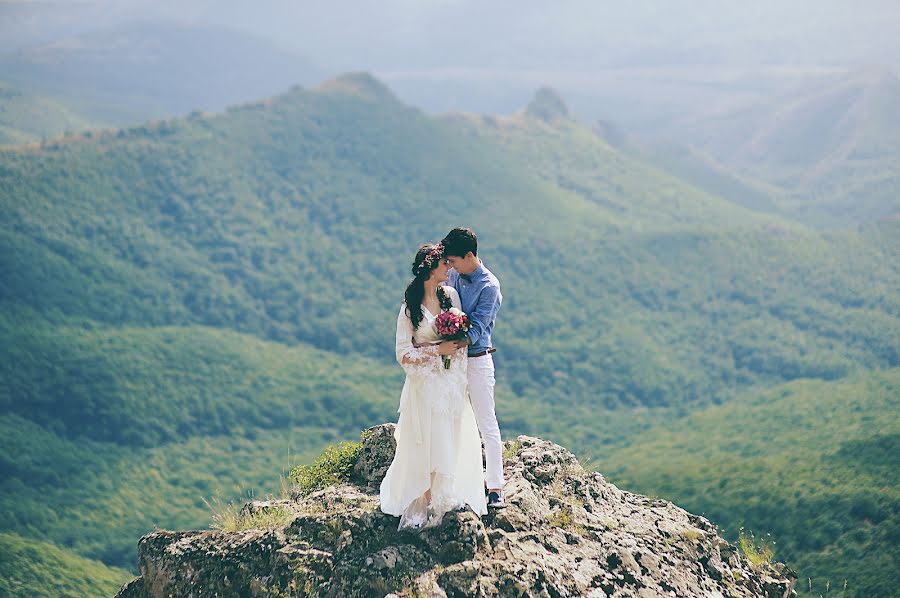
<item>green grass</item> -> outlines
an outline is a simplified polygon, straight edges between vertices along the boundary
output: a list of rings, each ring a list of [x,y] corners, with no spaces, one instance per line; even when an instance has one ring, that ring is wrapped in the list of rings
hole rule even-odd
[[[571,529],[574,525],[571,508],[567,505],[561,505],[559,508],[547,516],[547,522],[549,526],[565,529]]]
[[[232,501],[224,502],[215,496],[212,501],[207,504],[211,512],[211,527],[226,532],[235,532],[256,529],[274,529],[284,527],[294,519],[295,515],[291,510],[282,506],[277,506],[260,509],[249,513],[242,513],[243,502]]]
[[[775,555],[774,546],[768,538],[759,539],[751,532],[746,532],[741,527],[738,537],[738,547],[754,568],[764,564],[772,563]]]
[[[362,448],[361,442],[343,442],[336,445],[327,447],[323,452],[313,463],[308,465],[302,464],[294,468],[290,473],[290,480],[294,483],[301,494],[306,495],[329,486],[342,484],[349,481],[352,470],[358,459]]]
[[[504,444],[503,453],[503,457],[504,461],[508,461],[514,459],[517,455],[519,451],[522,447],[522,442],[517,439],[513,441],[508,441]]]

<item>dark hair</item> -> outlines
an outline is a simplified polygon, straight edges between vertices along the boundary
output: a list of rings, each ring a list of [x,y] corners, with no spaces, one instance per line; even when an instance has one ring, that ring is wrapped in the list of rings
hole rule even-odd
[[[411,270],[414,276],[413,280],[409,283],[405,291],[406,311],[410,318],[414,329],[417,329],[423,318],[422,308],[421,306],[424,296],[424,282],[429,278],[432,271],[440,264],[440,260],[434,260],[430,267],[420,267],[423,263],[427,255],[437,246],[430,244],[423,244],[417,251]]]
[[[475,234],[471,229],[458,227],[450,231],[442,241],[445,251],[445,255],[452,256],[465,257],[470,250],[477,257],[477,238]]]

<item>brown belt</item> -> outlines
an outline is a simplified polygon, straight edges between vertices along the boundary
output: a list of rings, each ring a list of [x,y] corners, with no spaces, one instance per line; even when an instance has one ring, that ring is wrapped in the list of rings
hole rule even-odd
[[[468,355],[469,358],[481,357],[482,356],[492,353],[496,352],[497,348],[489,348],[491,349],[474,354]]]

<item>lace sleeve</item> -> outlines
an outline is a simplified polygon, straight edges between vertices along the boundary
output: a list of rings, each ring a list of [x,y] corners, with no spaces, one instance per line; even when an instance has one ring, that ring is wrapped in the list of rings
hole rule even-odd
[[[419,347],[413,346],[413,338],[414,332],[411,321],[406,311],[406,305],[403,304],[398,315],[396,341],[396,357],[398,362],[409,375],[434,368],[440,362],[437,345],[430,345]]]

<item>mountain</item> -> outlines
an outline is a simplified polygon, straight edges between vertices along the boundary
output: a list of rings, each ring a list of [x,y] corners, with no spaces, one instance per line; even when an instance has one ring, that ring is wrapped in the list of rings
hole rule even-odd
[[[5,238],[14,251],[7,254],[3,300],[115,325],[201,325],[227,327],[274,341],[382,358],[390,354],[396,292],[407,276],[401,259],[423,239],[436,238],[461,219],[471,223],[485,241],[487,263],[500,274],[512,299],[504,313],[505,325],[517,334],[498,334],[499,357],[515,394],[572,403],[592,395],[594,405],[676,405],[723,400],[733,384],[775,383],[799,377],[837,378],[858,367],[889,367],[896,364],[893,281],[897,280],[895,228],[887,222],[864,234],[819,235],[773,217],[736,207],[617,152],[575,121],[546,122],[525,114],[506,119],[452,117],[433,119],[396,101],[378,81],[350,76],[311,92],[298,90],[269,102],[241,107],[219,116],[180,119],[57,143],[43,150],[13,150],[3,153]],[[366,325],[343,330],[360,313],[372,314]],[[577,293],[570,284],[573,278],[583,279]]]
[[[393,424],[366,430],[354,463],[355,483],[330,485],[321,490],[283,500],[249,503],[240,512],[242,530],[186,532],[157,531],[140,539],[141,576],[125,585],[116,597],[133,598],[194,593],[288,595],[301,592],[317,596],[502,596],[543,595],[565,597],[596,595],[620,597],[644,594],[691,596],[708,595],[792,597],[796,575],[779,563],[751,561],[723,539],[712,524],[669,503],[621,491],[598,474],[584,470],[572,454],[556,444],[523,435],[505,445],[505,468],[509,473],[507,507],[481,518],[468,508],[448,513],[437,526],[419,531],[397,531],[398,518],[383,514],[378,507],[378,487],[394,455]],[[279,520],[263,527],[253,524],[277,512]]]
[[[746,107],[739,112],[734,111],[685,123],[691,130],[696,144],[708,149],[728,163],[740,165],[758,164],[760,168],[775,170],[770,177],[810,170],[802,182],[811,182],[822,176],[837,161],[895,152],[900,148],[897,134],[900,130],[895,118],[900,106],[900,80],[893,71],[882,68],[873,68],[850,73],[779,97],[767,103]]]
[[[279,471],[307,458],[327,444],[394,416],[402,377],[393,359],[394,326],[412,255],[420,242],[438,239],[455,225],[470,225],[479,233],[481,255],[503,284],[504,302],[497,327],[498,413],[505,434],[539,434],[600,460],[656,426],[764,388],[802,379],[834,380],[898,366],[900,221],[889,219],[848,230],[820,232],[705,192],[613,146],[579,123],[549,89],[538,94],[530,109],[507,116],[454,114],[432,117],[402,103],[377,78],[357,73],[214,114],[201,113],[0,150],[0,332],[3,355],[0,405],[3,530],[48,541],[109,565],[134,567],[136,539],[156,525],[174,528],[202,527],[209,518],[203,498],[233,499],[249,486],[259,493],[277,490]]]
[[[849,596],[889,596],[900,584],[897,551],[885,548],[896,545],[900,528],[900,371],[896,369],[854,375],[838,381],[798,381],[751,393],[730,402],[647,431],[627,447],[595,463],[612,481],[637,491],[667,497],[721,524],[732,539],[741,527],[769,532],[776,543],[776,554],[813,580],[817,594],[825,592],[826,581],[837,589],[847,579]]]
[[[12,145],[33,142],[62,135],[65,131],[73,131],[91,128],[92,124],[59,102],[52,99],[27,92],[4,83],[0,82],[0,145]]]
[[[896,167],[900,151],[900,79],[890,69],[874,67],[833,77],[774,98],[720,111],[701,111],[699,115],[673,125],[668,134],[701,150],[741,175],[766,182],[783,190],[782,206],[787,213],[815,222],[867,221],[897,214],[900,206],[897,200],[898,175]]]
[[[271,95],[293,85],[315,83],[322,74],[303,57],[254,35],[213,26],[163,21],[142,21],[59,39],[50,42],[17,50],[0,57],[0,72],[15,87],[50,97],[87,120],[109,126],[185,114],[194,110],[220,110],[229,105]]]
[[[622,142],[622,149],[635,155],[664,171],[672,174],[696,187],[714,195],[755,211],[776,214],[785,214],[776,199],[785,194],[783,190],[775,186],[742,176],[695,148],[670,141],[646,140],[637,141],[632,139]]]

